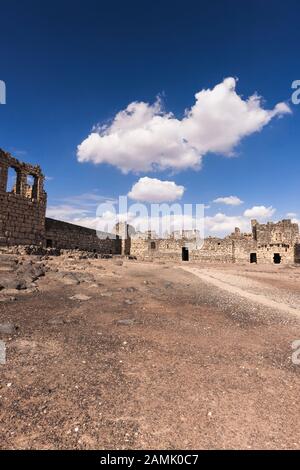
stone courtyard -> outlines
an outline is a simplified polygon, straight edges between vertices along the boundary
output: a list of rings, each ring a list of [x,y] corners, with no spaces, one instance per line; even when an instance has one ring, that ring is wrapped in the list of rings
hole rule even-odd
[[[80,254],[73,251],[60,256],[6,255],[6,271],[1,257],[0,324],[0,339],[6,343],[6,365],[1,365],[0,390],[0,448],[7,449],[238,449],[294,449],[299,447],[300,435],[298,423],[300,366],[292,362],[294,340],[299,339],[300,311],[299,268],[286,265],[246,265],[211,263],[206,264],[174,262],[82,258]],[[27,286],[2,285],[12,268],[18,271],[18,279],[26,278]],[[28,263],[33,263],[28,275]]]

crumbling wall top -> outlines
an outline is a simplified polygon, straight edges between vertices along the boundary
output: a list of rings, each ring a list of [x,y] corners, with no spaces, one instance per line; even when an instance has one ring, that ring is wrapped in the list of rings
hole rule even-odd
[[[44,190],[44,176],[39,165],[34,165],[20,161],[12,156],[10,153],[6,152],[2,149],[0,149],[0,191],[14,194],[35,201],[46,201],[46,194]],[[8,176],[10,167],[15,171],[15,179],[13,187],[9,190],[7,189],[9,180]],[[32,182],[28,180],[32,179]]]
[[[9,153],[0,148],[0,165],[3,167],[7,167],[7,168],[11,167],[17,170],[19,170],[23,171],[27,174],[29,175],[36,176],[44,178],[44,176],[41,169],[39,165],[34,165],[27,163],[21,161],[15,158]]]

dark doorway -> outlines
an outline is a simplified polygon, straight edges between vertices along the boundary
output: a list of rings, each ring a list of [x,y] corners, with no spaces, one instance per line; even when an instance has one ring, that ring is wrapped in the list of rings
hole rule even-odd
[[[278,253],[274,253],[274,255],[273,260],[275,264],[280,264],[281,260],[281,255]]]
[[[188,248],[184,247],[182,249],[182,261],[189,261],[189,253]]]
[[[250,253],[250,263],[257,263],[257,254],[255,253]]]
[[[46,242],[46,247],[48,248],[52,248],[53,247],[53,243],[51,239],[47,239]]]

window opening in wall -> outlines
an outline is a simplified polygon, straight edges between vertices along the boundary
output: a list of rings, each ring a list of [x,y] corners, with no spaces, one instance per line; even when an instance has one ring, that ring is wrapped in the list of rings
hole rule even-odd
[[[27,175],[26,180],[24,191],[24,196],[27,198],[31,198],[33,197],[32,194],[34,182],[34,177],[31,175]]]
[[[274,253],[273,260],[275,264],[280,264],[281,262],[281,257],[279,253]]]
[[[255,253],[250,253],[250,263],[257,263],[257,254]]]
[[[37,200],[39,199],[39,178],[36,176],[31,175],[33,179],[32,188],[31,198]]]
[[[153,250],[156,249],[156,243],[155,242],[151,242],[150,246],[152,250],[153,248]]]
[[[46,247],[48,248],[52,248],[53,246],[53,241],[50,239],[46,239]]]
[[[17,171],[14,169],[16,168],[9,167],[8,169],[7,184],[6,191],[12,193],[17,194]]]

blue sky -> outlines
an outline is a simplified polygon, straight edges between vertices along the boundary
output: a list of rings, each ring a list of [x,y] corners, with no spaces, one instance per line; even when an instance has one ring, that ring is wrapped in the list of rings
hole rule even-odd
[[[0,106],[0,146],[21,159],[40,164],[48,178],[46,184],[50,215],[67,220],[88,221],[94,216],[97,202],[127,194],[138,180],[145,177],[172,182],[186,189],[179,200],[184,203],[205,203],[210,232],[224,233],[239,221],[244,228],[248,222],[244,212],[257,206],[266,208],[251,213],[276,220],[292,213],[299,218],[299,179],[300,107],[291,103],[292,82],[300,78],[298,46],[300,38],[299,18],[300,4],[296,1],[175,1],[154,2],[142,1],[57,1],[45,2],[12,0],[8,2],[1,1],[0,79],[5,81],[7,89],[7,104]],[[238,78],[235,91],[242,103],[255,92],[264,99],[258,106],[272,111],[277,103],[283,102],[290,107],[291,113],[285,112],[257,124],[257,130],[250,131],[246,125],[237,130],[229,150],[220,144],[221,151],[215,152],[212,142],[224,132],[225,141],[229,130],[207,125],[212,115],[220,115],[220,108],[211,109],[195,124],[205,128],[188,133],[187,146],[202,157],[201,170],[194,164],[177,166],[185,158],[180,143],[187,138],[182,125],[185,110],[195,104],[195,94],[203,90],[213,90],[227,77]],[[162,152],[168,152],[168,145],[178,138],[179,144],[172,154],[172,165],[164,165],[154,157],[161,134],[156,135],[141,153],[125,134],[121,135],[122,152],[113,146],[109,148],[105,162],[101,162],[103,153],[104,135],[115,136],[114,121],[117,113],[127,108],[130,103],[148,103],[147,113],[158,97],[161,101],[160,108],[156,113],[161,119],[162,130],[172,111],[174,128],[166,143],[161,140]],[[90,136],[94,125],[107,126],[100,136],[98,150],[93,152],[85,148],[85,162],[79,162],[77,147]],[[235,206],[213,200],[233,196],[244,202]],[[228,112],[233,120],[235,111],[222,108],[225,118]],[[126,168],[121,171],[119,162],[123,157]],[[143,118],[135,130],[140,132],[144,124]],[[242,119],[236,116],[236,125],[240,126]],[[205,108],[205,103],[199,100],[199,108]],[[214,106],[213,94],[209,105]],[[150,170],[153,162],[157,171]],[[147,165],[142,159],[147,154]]]

